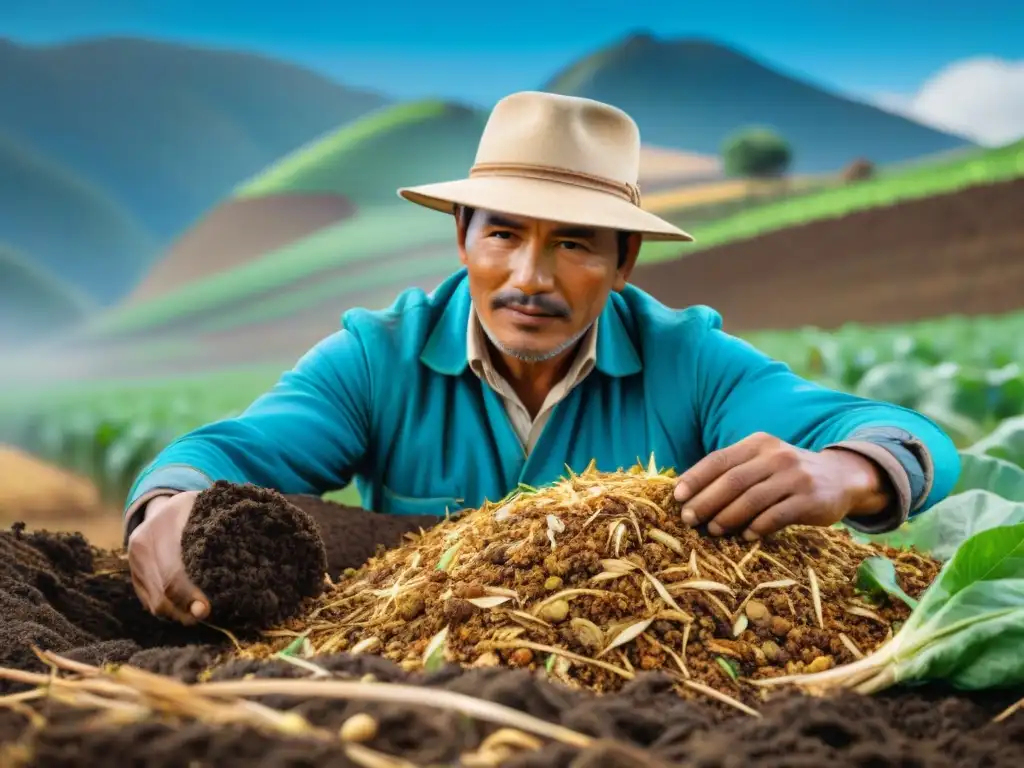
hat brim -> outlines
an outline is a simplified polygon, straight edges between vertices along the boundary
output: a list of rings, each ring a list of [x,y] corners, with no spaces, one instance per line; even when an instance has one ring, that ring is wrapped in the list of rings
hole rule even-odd
[[[641,233],[647,241],[674,241],[691,242],[695,239],[685,231],[615,195],[567,183],[514,176],[492,176],[471,178],[398,189],[398,194],[406,200],[431,209],[451,214],[455,205],[465,206],[531,218],[591,227],[613,229]]]

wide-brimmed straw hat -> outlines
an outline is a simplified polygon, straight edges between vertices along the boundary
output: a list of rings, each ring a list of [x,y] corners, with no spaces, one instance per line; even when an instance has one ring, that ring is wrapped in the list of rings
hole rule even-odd
[[[481,136],[474,164],[467,178],[399,189],[397,193],[410,202],[451,214],[458,205],[556,222],[642,233],[645,240],[693,241],[691,235],[642,208],[638,184],[640,161],[640,132],[634,120],[622,110],[595,100],[530,91],[513,94],[496,103]]]

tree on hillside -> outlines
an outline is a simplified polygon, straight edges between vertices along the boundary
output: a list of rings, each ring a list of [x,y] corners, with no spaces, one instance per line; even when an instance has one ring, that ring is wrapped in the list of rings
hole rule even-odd
[[[766,128],[750,127],[741,130],[726,139],[723,145],[722,156],[725,170],[728,175],[752,178],[777,178],[785,174],[792,162],[792,151],[787,141],[776,132]]]
[[[842,173],[842,178],[844,182],[854,182],[867,180],[874,177],[875,173],[875,168],[873,163],[866,159],[862,158],[858,158],[846,166]]]

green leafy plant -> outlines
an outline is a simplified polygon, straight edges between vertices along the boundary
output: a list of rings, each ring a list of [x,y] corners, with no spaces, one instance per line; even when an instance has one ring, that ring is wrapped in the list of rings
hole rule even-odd
[[[850,688],[869,695],[899,683],[940,679],[960,689],[980,689],[1024,684],[1024,611],[1024,522],[979,532],[966,541],[944,567],[908,619],[890,641],[862,660],[820,673],[788,676],[755,682],[766,687],[789,683],[815,690]]]
[[[1024,415],[1004,420],[987,436],[968,449],[972,453],[993,456],[1015,464],[1024,468]]]
[[[961,452],[961,472],[957,484],[952,493],[957,494],[972,490],[986,490],[1010,501],[1024,503],[1024,469],[1007,461],[987,454]]]
[[[854,535],[858,540],[882,544],[899,549],[915,549],[942,561],[947,561],[973,536],[980,532],[1017,524],[1024,523],[1024,503],[1011,501],[986,490],[971,490],[950,497],[909,521],[896,530],[885,534],[869,535]]]
[[[912,610],[919,602],[906,593],[899,584],[894,564],[887,558],[879,556],[866,558],[857,570],[856,589],[876,599],[888,595],[898,598],[908,605]]]

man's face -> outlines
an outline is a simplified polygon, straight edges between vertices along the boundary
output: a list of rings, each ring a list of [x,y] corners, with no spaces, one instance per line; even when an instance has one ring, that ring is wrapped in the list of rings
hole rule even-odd
[[[579,340],[601,313],[611,290],[622,290],[635,263],[641,238],[635,234],[628,238],[625,262],[620,266],[619,234],[613,230],[584,227],[477,210],[466,228],[463,215],[458,217],[460,257],[467,270],[473,302],[486,333],[501,352],[529,363],[555,358]]]

